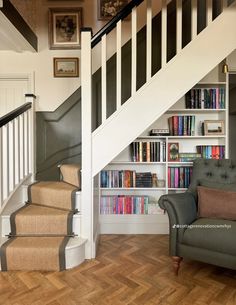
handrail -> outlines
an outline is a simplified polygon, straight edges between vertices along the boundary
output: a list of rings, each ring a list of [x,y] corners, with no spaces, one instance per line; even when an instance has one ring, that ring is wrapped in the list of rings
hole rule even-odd
[[[14,119],[20,115],[25,112],[32,107],[32,103],[28,102],[17,108],[0,118],[0,128],[5,125],[7,124]]]
[[[112,18],[104,27],[93,36],[91,42],[91,46],[92,48],[98,44],[101,40],[103,35],[106,34],[110,33],[116,26],[116,25],[119,21],[124,19],[131,13],[133,8],[141,4],[144,0],[133,0],[127,4],[121,11],[117,13],[117,15]]]

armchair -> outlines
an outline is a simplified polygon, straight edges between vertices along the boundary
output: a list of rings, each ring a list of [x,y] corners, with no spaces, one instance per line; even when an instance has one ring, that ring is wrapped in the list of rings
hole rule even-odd
[[[159,204],[161,208],[167,211],[170,225],[169,230],[170,234],[169,239],[169,252],[172,257],[174,270],[177,275],[183,258],[187,258],[236,270],[236,247],[234,242],[236,233],[236,221],[222,219],[206,218],[198,218],[197,209],[197,187],[202,180],[210,184],[215,188],[222,189],[230,189],[236,192],[236,162],[228,159],[220,160],[214,160],[198,159],[194,161],[191,183],[188,189],[185,193],[170,194],[161,196],[159,200]]]

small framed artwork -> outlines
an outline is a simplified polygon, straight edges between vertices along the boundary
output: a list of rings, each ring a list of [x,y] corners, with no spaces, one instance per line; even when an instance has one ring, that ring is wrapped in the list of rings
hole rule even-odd
[[[79,75],[79,59],[77,58],[54,58],[54,77],[78,77]]]
[[[179,143],[168,143],[168,161],[171,162],[178,162],[179,160]]]
[[[82,8],[81,7],[77,8],[49,8],[49,45],[50,49],[76,49],[80,48],[80,33],[82,25]]]
[[[223,120],[205,120],[204,123],[204,134],[207,135],[224,135],[225,131],[224,122]]]
[[[130,1],[126,0],[98,0],[98,20],[109,20],[116,16],[118,12],[124,8],[128,3]]]

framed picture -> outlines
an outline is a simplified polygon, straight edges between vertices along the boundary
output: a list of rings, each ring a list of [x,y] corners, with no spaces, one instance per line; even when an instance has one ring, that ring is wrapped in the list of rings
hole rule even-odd
[[[54,77],[78,77],[79,75],[79,59],[77,58],[54,58]]]
[[[179,143],[168,143],[168,161],[171,162],[178,162],[179,160]]]
[[[130,1],[126,0],[98,0],[98,20],[109,20],[115,16],[116,16],[118,12],[124,8],[128,3]]]
[[[207,135],[224,135],[225,131],[224,130],[224,121],[222,120],[205,120],[204,123],[204,134]]]
[[[76,49],[80,48],[80,39],[81,41],[80,33],[82,25],[82,8],[49,8],[49,45],[50,49]]]

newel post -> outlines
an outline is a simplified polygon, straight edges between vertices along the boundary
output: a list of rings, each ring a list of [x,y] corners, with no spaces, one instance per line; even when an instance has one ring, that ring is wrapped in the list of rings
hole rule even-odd
[[[87,259],[92,258],[93,240],[93,187],[92,164],[92,55],[91,42],[92,30],[89,28],[83,28],[81,34],[81,103],[82,131],[82,169],[81,202],[82,222],[81,229],[82,237],[87,239],[85,255]]]
[[[29,173],[33,174],[32,175],[31,178],[32,182],[35,181],[36,177],[36,123],[35,106],[36,96],[33,94],[25,94],[25,102],[27,103],[31,103],[31,109],[29,113],[29,123],[27,127],[29,130],[28,129],[29,138],[28,148],[29,150],[28,155],[29,161],[28,159],[29,165],[29,169],[28,167]]]

